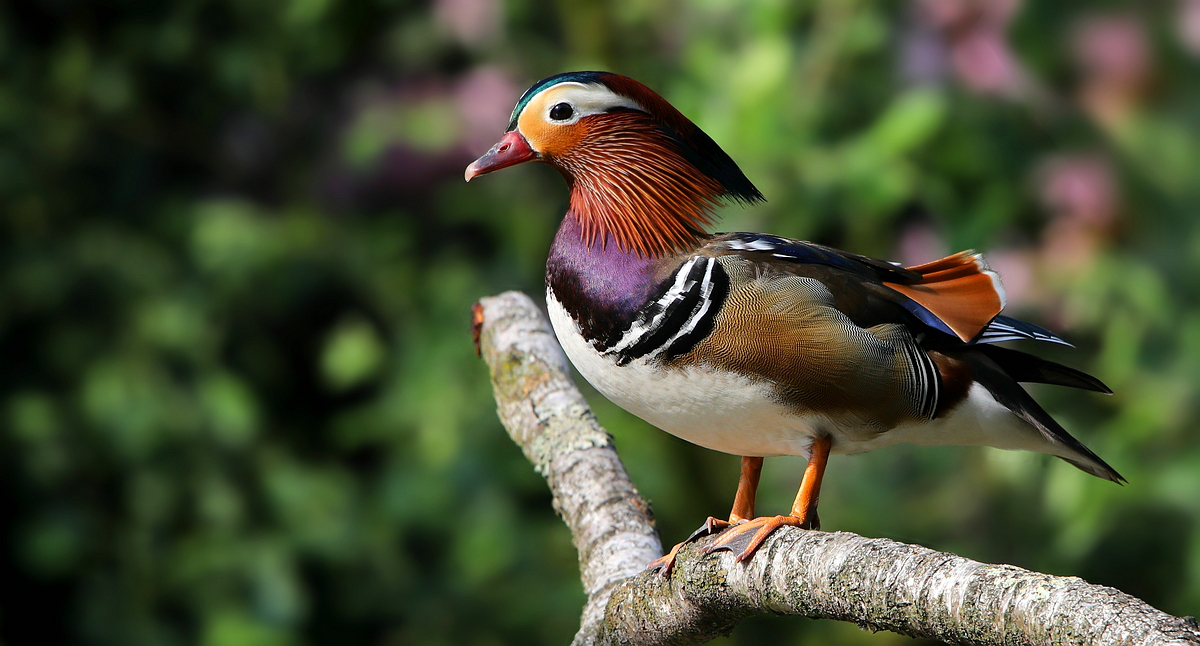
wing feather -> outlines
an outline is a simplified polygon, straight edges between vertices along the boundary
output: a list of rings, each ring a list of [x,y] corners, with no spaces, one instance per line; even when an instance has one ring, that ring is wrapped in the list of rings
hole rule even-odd
[[[1005,294],[999,275],[990,269],[982,255],[973,251],[967,251],[920,265],[906,267],[812,243],[763,234],[735,233],[716,237],[710,245],[714,250],[740,254],[763,266],[774,266],[786,272],[788,267],[801,273],[812,273],[814,266],[841,272],[844,284],[856,282],[860,290],[899,306],[922,324],[967,343],[979,336],[1005,306]],[[878,322],[887,322],[895,319],[884,314]],[[859,312],[847,311],[853,317]]]
[[[921,274],[920,280],[906,284],[884,281],[885,285],[915,301],[934,314],[950,328],[964,342],[969,342],[981,333],[1005,306],[1005,294],[998,274],[990,269],[981,254],[971,251],[965,251],[955,255],[907,269]]]

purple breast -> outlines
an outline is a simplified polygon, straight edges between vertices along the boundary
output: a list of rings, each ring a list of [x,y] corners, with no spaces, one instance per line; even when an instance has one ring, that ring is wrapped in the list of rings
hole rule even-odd
[[[637,310],[643,306],[658,285],[654,275],[665,260],[639,257],[636,253],[623,251],[611,238],[597,242],[590,248],[582,238],[581,227],[577,217],[568,212],[561,224],[551,248],[547,264],[546,284],[554,296],[580,326],[584,337],[590,341],[602,341],[628,328]]]

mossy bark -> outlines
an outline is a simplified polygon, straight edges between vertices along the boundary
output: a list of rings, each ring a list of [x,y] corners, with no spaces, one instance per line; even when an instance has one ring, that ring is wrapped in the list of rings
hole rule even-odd
[[[611,437],[596,421],[587,404],[571,380],[568,365],[544,316],[527,296],[513,292],[481,300],[480,353],[490,367],[500,419],[539,474],[545,477],[553,494],[554,505],[571,532],[579,557],[581,578],[588,600],[583,612],[577,643],[592,643],[595,630],[600,625],[610,592],[619,584],[640,572],[663,551],[647,504],[634,487],[612,445]]]

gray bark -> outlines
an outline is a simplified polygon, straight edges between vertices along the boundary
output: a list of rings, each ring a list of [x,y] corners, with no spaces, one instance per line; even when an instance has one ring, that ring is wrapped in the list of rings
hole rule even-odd
[[[841,532],[830,533],[785,527],[775,531],[748,563],[738,564],[729,551],[702,556],[698,550],[713,538],[703,539],[681,551],[670,579],[644,569],[663,552],[648,505],[631,482],[611,442],[571,380],[568,365],[544,316],[530,298],[514,291],[481,300],[474,312],[480,350],[490,369],[500,418],[510,435],[552,489],[555,507],[569,528],[578,551],[582,583],[588,596],[574,644],[695,644],[729,632],[740,619],[757,614],[785,614],[850,621],[864,628],[964,644],[1200,644],[1200,626],[1195,619],[1170,616],[1127,594],[1073,577],[1056,577],[1006,565],[989,565],[922,547]]]

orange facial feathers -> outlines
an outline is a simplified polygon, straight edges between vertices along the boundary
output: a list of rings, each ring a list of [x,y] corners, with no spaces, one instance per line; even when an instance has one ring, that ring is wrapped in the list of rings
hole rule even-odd
[[[909,284],[883,283],[888,287],[910,298],[926,308],[945,323],[965,343],[979,334],[1005,306],[1005,294],[999,276],[989,268],[981,254],[973,251],[965,251],[954,255],[928,263],[906,268],[922,275],[921,281]]]
[[[665,255],[695,242],[712,221],[712,210],[721,200],[725,189],[719,181],[702,173],[688,159],[679,141],[647,114],[632,111],[585,118],[577,125],[585,129],[579,144],[547,161],[560,169],[571,185],[571,209],[580,219],[587,244],[605,244],[606,232],[622,250],[631,250],[645,257]]]

